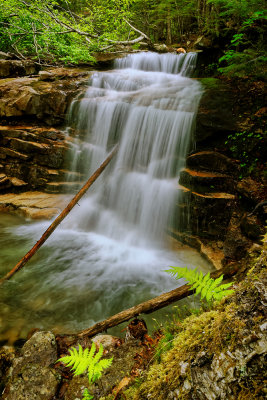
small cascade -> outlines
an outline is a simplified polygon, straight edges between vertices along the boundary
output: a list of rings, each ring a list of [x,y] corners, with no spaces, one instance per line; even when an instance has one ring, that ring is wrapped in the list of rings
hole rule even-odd
[[[196,54],[160,54],[148,52],[131,55],[121,59],[116,60],[113,71],[96,73],[91,77],[90,85],[83,98],[73,102],[69,117],[80,136],[81,144],[76,148],[73,158],[73,169],[89,176],[100,164],[115,143],[119,143],[119,150],[116,160],[108,171],[109,179],[101,178],[93,193],[86,198],[86,213],[82,209],[69,220],[71,224],[80,229],[93,231],[111,238],[138,246],[146,246],[152,242],[163,243],[166,228],[171,221],[178,194],[177,185],[180,170],[183,168],[188,150],[191,143],[195,116],[202,91],[199,83],[184,76],[190,74],[196,63]]]

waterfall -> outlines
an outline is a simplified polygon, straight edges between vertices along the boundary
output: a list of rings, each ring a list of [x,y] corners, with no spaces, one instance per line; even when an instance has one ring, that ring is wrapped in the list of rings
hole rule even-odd
[[[116,159],[106,173],[99,181],[92,193],[84,201],[84,205],[69,221],[72,227],[103,234],[107,237],[136,246],[147,246],[152,243],[163,244],[166,228],[171,222],[178,194],[177,181],[191,142],[195,116],[201,94],[201,84],[185,76],[191,73],[196,63],[196,53],[191,53],[178,55],[147,52],[129,55],[124,58],[116,60],[112,71],[94,73],[84,97],[73,102],[70,113],[71,124],[79,134],[79,141],[73,155],[73,169],[88,176],[99,166],[115,143],[119,143],[119,150]]]
[[[83,181],[94,172],[115,144],[119,144],[118,153],[104,172],[40,250],[37,257],[31,261],[31,267],[24,269],[10,285],[5,285],[0,294],[0,307],[4,313],[4,331],[18,324],[23,327],[25,337],[30,328],[53,329],[59,332],[75,331],[87,328],[96,322],[157,295],[177,287],[177,282],[162,271],[172,265],[209,270],[209,265],[194,251],[183,247],[174,252],[169,245],[165,231],[174,218],[173,214],[179,193],[178,186],[179,173],[185,162],[185,158],[190,146],[195,116],[201,94],[201,87],[198,82],[187,77],[195,66],[196,54],[177,55],[171,54],[140,53],[117,60],[112,71],[97,72],[92,75],[86,93],[72,103],[69,115],[71,123],[69,130],[77,134],[71,137],[73,143],[72,162],[73,170],[70,177],[82,176]],[[7,252],[11,265],[17,262],[17,254],[24,254],[39,235],[47,229],[49,222],[28,223],[14,226],[8,221],[4,235],[0,236],[0,246]],[[6,258],[0,261],[0,269],[6,267]],[[153,325],[153,321],[146,317],[149,326]],[[154,317],[159,321],[159,311]],[[164,308],[162,316],[167,314]]]

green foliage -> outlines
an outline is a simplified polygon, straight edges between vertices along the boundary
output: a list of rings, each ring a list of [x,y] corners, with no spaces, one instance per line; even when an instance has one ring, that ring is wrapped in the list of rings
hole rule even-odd
[[[261,160],[258,158],[261,156],[256,154],[263,152],[265,144],[264,135],[263,131],[259,129],[256,131],[246,131],[238,132],[228,135],[227,139],[224,143],[228,146],[232,156],[240,160],[240,174],[239,178],[242,179],[244,176],[249,175],[255,170],[258,164]]]
[[[113,358],[107,359],[101,359],[104,349],[101,344],[98,352],[96,352],[96,347],[95,343],[93,343],[90,350],[87,347],[84,351],[80,345],[78,351],[74,347],[69,350],[70,355],[62,357],[58,361],[62,362],[68,367],[73,366],[71,368],[74,372],[74,376],[82,374],[87,370],[89,385],[91,385],[102,376],[102,371],[111,366]],[[93,397],[86,388],[83,395],[83,400],[89,400],[93,399]]]
[[[155,353],[155,358],[159,363],[161,360],[162,354],[165,352],[169,351],[173,346],[173,340],[175,336],[170,332],[166,331],[160,340],[157,346]]]
[[[201,299],[205,299],[208,303],[214,300],[220,301],[224,297],[233,293],[234,291],[229,289],[232,285],[232,283],[222,284],[221,283],[223,279],[223,275],[216,279],[210,278],[210,273],[203,275],[203,273],[196,270],[198,269],[190,270],[187,267],[183,268],[171,266],[171,269],[165,271],[177,279],[185,278],[188,282],[191,288],[195,290],[195,295],[201,294]]]
[[[89,390],[86,388],[83,393],[83,399],[81,400],[92,400],[94,396],[90,394]]]
[[[95,60],[92,53],[109,44],[111,40],[128,40],[137,35],[126,22],[124,18],[131,18],[129,7],[136,0],[122,0],[118,2],[114,0],[98,0],[94,1],[88,0],[81,1],[57,0],[52,1],[46,0],[2,0],[0,6],[0,44],[1,50],[14,52],[21,58],[29,56],[39,62],[54,63],[61,62],[72,64],[94,62]]]
[[[265,11],[256,11],[241,23],[236,34],[233,35],[228,48],[223,56],[218,60],[221,65],[217,70],[225,75],[243,77],[247,75],[256,76],[259,78],[263,78],[265,74],[264,70],[267,58],[265,55],[265,44],[263,36],[264,32],[264,25],[267,18]]]

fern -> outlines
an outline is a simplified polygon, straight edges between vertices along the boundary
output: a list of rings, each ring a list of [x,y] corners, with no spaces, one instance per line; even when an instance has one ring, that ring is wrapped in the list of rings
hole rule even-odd
[[[102,371],[110,366],[112,363],[113,358],[107,359],[101,359],[104,349],[101,344],[98,352],[96,352],[96,347],[95,343],[93,343],[90,350],[87,347],[84,351],[80,344],[78,347],[78,351],[74,347],[68,350],[70,355],[62,357],[58,361],[63,362],[66,366],[71,367],[74,372],[74,376],[82,374],[87,370],[88,376],[89,386],[102,376]],[[86,388],[83,394],[83,400],[89,400],[93,399],[93,397]]]
[[[91,400],[93,399],[93,395],[91,395],[88,389],[85,389],[83,395],[83,399],[81,400]]]
[[[221,284],[223,279],[223,275],[216,279],[211,278],[209,272],[206,276],[200,271],[199,273],[196,269],[192,270],[186,268],[175,267],[171,266],[171,269],[165,271],[177,279],[183,278],[187,280],[192,289],[195,289],[195,295],[201,294],[201,299],[205,299],[209,302],[216,300],[220,300],[224,297],[230,294],[234,293],[234,291],[229,289],[233,283]]]

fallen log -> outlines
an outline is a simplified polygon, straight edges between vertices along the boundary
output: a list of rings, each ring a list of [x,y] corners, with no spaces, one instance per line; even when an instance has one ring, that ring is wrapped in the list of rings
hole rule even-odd
[[[107,166],[113,157],[117,153],[118,146],[116,146],[100,166],[87,181],[77,194],[74,197],[67,206],[60,214],[52,223],[41,237],[32,248],[16,265],[12,270],[7,273],[4,277],[0,279],[0,285],[5,281],[9,279],[26,264],[43,244],[46,241],[56,228],[69,213],[72,209],[104,170]]]
[[[165,307],[177,301],[192,295],[194,291],[190,289],[189,285],[186,284],[182,286],[169,292],[164,293],[152,299],[120,312],[120,313],[114,315],[103,321],[97,323],[91,327],[87,329],[81,331],[73,335],[80,337],[86,336],[88,337],[92,337],[99,333],[105,331],[109,328],[116,326],[120,324],[138,316],[141,314],[148,314]],[[223,274],[225,279],[227,279],[234,275],[241,267],[236,264],[227,266],[220,270],[215,271],[210,274],[211,278],[215,279]]]

